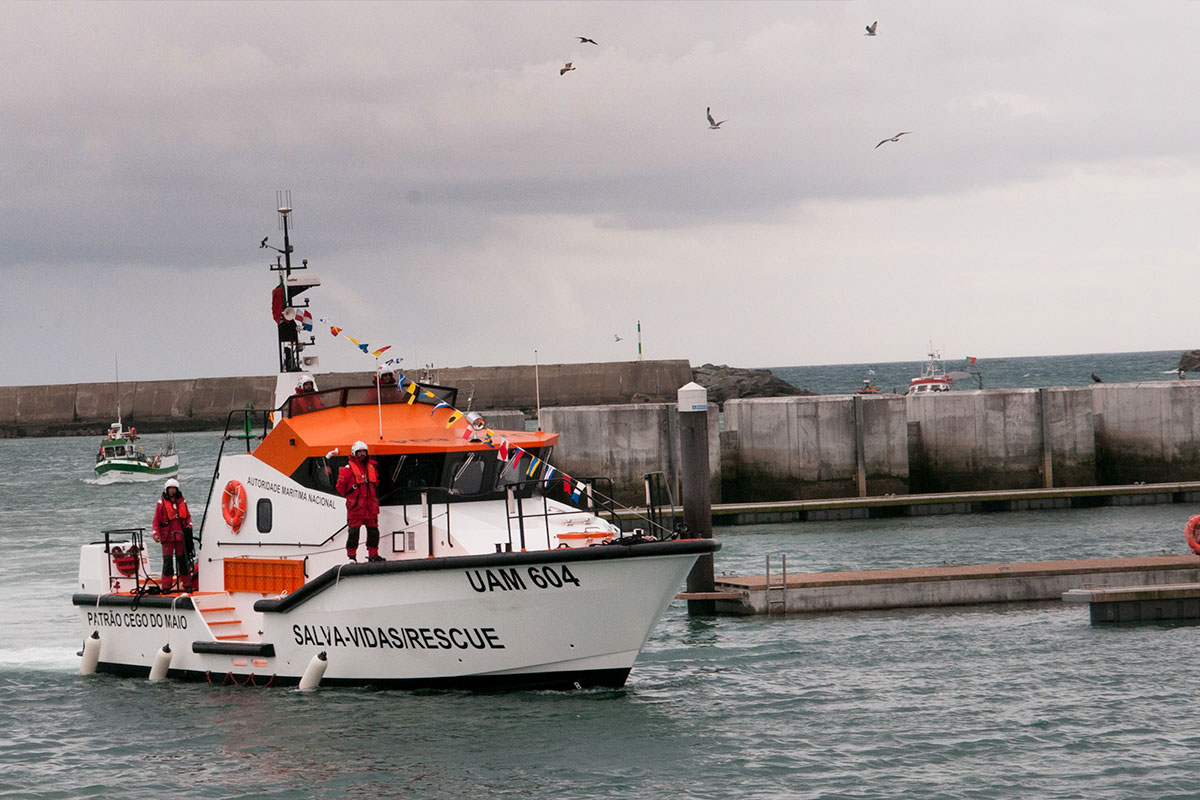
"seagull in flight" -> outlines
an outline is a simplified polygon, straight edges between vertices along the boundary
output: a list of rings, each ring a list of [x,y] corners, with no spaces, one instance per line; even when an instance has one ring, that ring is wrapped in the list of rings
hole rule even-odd
[[[576,69],[572,66],[572,62],[567,62],[563,68],[560,68],[560,76],[565,74],[567,72]]]
[[[866,36],[876,36],[876,30],[878,22],[877,20],[870,24],[866,26]]]
[[[908,134],[909,132],[903,131],[898,133],[893,137],[884,139],[878,143],[875,147],[876,149],[883,144],[887,142],[897,142],[901,136]]]
[[[581,44],[582,43],[590,43],[598,46],[598,43],[592,39],[585,37],[581,36],[577,36]]]
[[[707,117],[710,129],[716,130],[719,129],[722,124],[729,120],[715,121],[715,120],[711,113],[711,107],[707,107],[706,110]]]
[[[614,334],[614,342],[618,342],[622,341],[622,337],[616,334]]]

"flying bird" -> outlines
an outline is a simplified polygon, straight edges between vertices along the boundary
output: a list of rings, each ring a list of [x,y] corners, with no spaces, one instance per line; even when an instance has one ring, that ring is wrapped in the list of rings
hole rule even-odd
[[[572,62],[567,62],[563,68],[560,68],[560,76],[565,74],[567,72],[576,69],[572,66]]]
[[[590,43],[598,46],[598,43],[592,39],[582,36],[578,36],[580,43]]]
[[[711,113],[711,107],[707,107],[706,110],[707,117],[710,129],[714,130],[719,129],[722,124],[729,120],[715,121]]]
[[[876,30],[878,22],[877,20],[870,24],[866,26],[866,36],[876,36]]]
[[[618,342],[622,341],[622,337],[616,334],[614,334],[614,342]]]
[[[875,147],[876,149],[883,144],[887,142],[897,142],[901,136],[908,134],[909,132],[903,131],[898,133],[893,137],[885,139],[879,142]]]

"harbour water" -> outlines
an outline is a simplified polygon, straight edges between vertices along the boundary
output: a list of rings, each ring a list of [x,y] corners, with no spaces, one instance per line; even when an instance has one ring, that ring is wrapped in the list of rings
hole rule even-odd
[[[160,484],[90,484],[93,441],[76,438],[0,440],[0,548],[0,797],[41,798],[132,796],[231,798],[390,797],[669,798],[1190,798],[1200,793],[1200,771],[1190,764],[1200,737],[1192,700],[1200,680],[1190,668],[1200,632],[1186,625],[1092,628],[1085,608],[1054,603],[955,609],[849,613],[785,619],[689,619],[681,602],[671,604],[622,691],[485,693],[324,690],[304,695],[291,689],[164,683],[77,674],[81,635],[72,605],[79,546],[106,528],[148,525]],[[766,555],[787,553],[789,571],[1184,553],[1182,526],[1197,507],[1172,505],[721,528],[717,571],[759,573]],[[182,485],[196,514],[201,513],[219,445],[217,433],[178,434]]]

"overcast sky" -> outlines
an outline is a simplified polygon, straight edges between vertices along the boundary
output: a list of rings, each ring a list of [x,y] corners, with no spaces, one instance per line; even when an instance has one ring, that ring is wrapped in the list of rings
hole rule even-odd
[[[323,282],[311,307],[374,347],[390,343],[410,367],[541,363],[634,360],[640,319],[645,357],[758,366],[918,360],[932,341],[949,358],[1200,348],[1194,307],[1200,212],[1199,2],[937,2],[17,3],[0,0],[0,274],[1,384],[111,381],[118,358],[122,381],[271,373],[277,364],[265,235],[280,247],[275,190],[290,190],[295,211],[293,245]],[[317,350],[323,371],[370,369],[374,361],[322,329]],[[704,112],[710,105],[722,128],[710,131]]]

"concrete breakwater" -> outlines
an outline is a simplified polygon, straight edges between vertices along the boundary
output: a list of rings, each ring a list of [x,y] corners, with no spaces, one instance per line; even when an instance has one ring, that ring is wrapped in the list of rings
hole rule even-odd
[[[918,396],[836,396],[741,399],[726,401],[719,436],[717,407],[710,405],[710,451],[714,502],[730,503],[993,490],[1099,486],[1200,480],[1200,382],[1176,381],[1032,389],[973,390]],[[545,428],[566,433],[556,450],[556,462],[574,474],[614,475],[631,494],[650,464],[660,464],[675,482],[678,462],[675,409],[671,404],[651,404],[622,408],[555,408],[543,413]]]
[[[1173,381],[1046,388],[959,391],[925,396],[803,396],[726,400],[722,415],[715,404],[709,404],[709,446],[714,502],[730,503],[996,490],[1200,481],[1200,381]],[[662,361],[540,366],[542,428],[564,434],[554,454],[554,465],[574,476],[611,476],[622,501],[641,503],[643,473],[664,470],[671,485],[678,485],[678,418],[672,400],[677,389],[692,379],[687,361]],[[270,406],[273,376],[121,384],[121,407],[126,421],[144,431],[222,429],[231,409]],[[101,432],[116,414],[116,387],[112,383],[0,388],[0,431],[9,436]],[[441,369],[433,380],[460,388],[459,406],[481,409],[534,407],[533,367]],[[317,375],[323,388],[366,383],[369,373]]]
[[[962,391],[922,396],[783,398],[729,401],[725,407],[722,483],[726,501],[739,501],[1147,483],[1197,480],[1200,468],[1200,381],[1167,381],[1070,387]]]
[[[0,386],[0,436],[99,435],[116,417],[119,400],[124,422],[147,432],[223,429],[231,409],[271,407],[276,378],[272,375],[181,380],[27,386]],[[676,390],[693,379],[687,360],[540,365],[535,379],[535,366],[446,368],[434,371],[426,381],[459,388],[459,407],[479,409],[520,409],[532,412],[540,401],[542,405],[618,404],[673,400]],[[316,374],[321,389],[369,385],[372,372]]]

